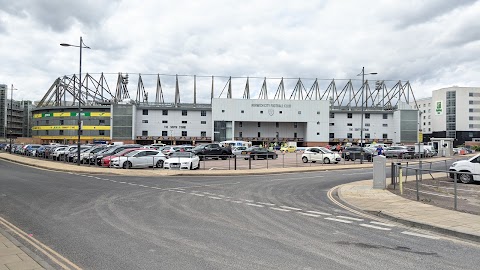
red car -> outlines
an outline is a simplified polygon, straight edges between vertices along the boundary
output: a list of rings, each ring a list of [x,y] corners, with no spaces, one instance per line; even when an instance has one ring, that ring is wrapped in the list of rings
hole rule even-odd
[[[145,148],[128,148],[114,155],[103,157],[101,161],[101,165],[104,167],[110,167],[110,161],[111,159],[119,156],[123,156],[128,153],[136,150],[143,149]]]

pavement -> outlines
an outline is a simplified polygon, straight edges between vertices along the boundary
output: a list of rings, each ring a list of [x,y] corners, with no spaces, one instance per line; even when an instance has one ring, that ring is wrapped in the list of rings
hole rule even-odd
[[[411,226],[435,231],[452,236],[468,240],[480,242],[480,216],[460,212],[446,209],[403,198],[392,193],[387,190],[373,189],[372,180],[365,180],[342,185],[338,187],[337,194],[342,201],[354,208],[398,222]],[[109,174],[139,176],[205,175],[243,175],[277,173],[351,169],[372,168],[372,163],[363,164],[345,165],[309,167],[241,170],[225,170],[211,171],[207,170],[185,171],[155,170],[126,170],[81,166],[36,159],[33,163],[31,158],[5,153],[0,153],[0,159],[8,160],[14,162],[51,170],[91,174]],[[42,269],[49,268],[47,264],[30,252],[0,227],[0,270],[9,269]]]

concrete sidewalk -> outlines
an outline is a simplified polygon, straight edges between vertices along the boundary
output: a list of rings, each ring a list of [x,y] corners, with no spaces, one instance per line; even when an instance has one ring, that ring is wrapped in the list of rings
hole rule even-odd
[[[446,209],[403,198],[394,194],[387,190],[375,189],[372,188],[373,184],[373,180],[365,180],[351,183],[339,186],[338,191],[338,195],[341,200],[355,208],[401,223],[411,226],[425,229],[464,239],[480,242],[480,216]]]
[[[29,270],[46,269],[31,257],[37,257],[32,254],[27,254],[27,252],[30,253],[26,248],[14,239],[0,227],[0,270]],[[46,263],[40,260],[42,264],[50,268]]]

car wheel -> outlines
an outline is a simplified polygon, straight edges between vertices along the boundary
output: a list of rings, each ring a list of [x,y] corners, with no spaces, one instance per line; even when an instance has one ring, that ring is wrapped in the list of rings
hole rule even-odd
[[[326,156],[323,160],[324,164],[330,164],[331,163],[329,158],[327,157]]]
[[[127,161],[123,163],[123,167],[124,169],[128,169],[132,168],[132,163],[129,161]]]
[[[163,160],[158,160],[156,164],[156,167],[159,168],[163,168],[164,162]]]
[[[307,163],[308,162],[308,158],[306,156],[302,157],[302,159],[303,163]]]
[[[355,156],[354,156],[350,158],[351,161],[355,161]]]
[[[469,174],[460,173],[458,176],[458,179],[463,183],[468,184],[473,182],[473,176]]]

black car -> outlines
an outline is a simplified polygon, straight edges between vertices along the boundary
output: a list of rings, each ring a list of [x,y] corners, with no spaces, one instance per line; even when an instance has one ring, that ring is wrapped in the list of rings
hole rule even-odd
[[[250,158],[255,160],[258,159],[262,158],[265,159],[271,158],[272,159],[277,159],[278,156],[277,153],[276,153],[265,148],[262,148],[255,147],[251,148],[248,148],[244,151],[242,151],[242,155],[244,155],[248,156],[243,159],[247,160]]]
[[[210,157],[211,158],[216,158],[216,159],[220,158],[224,160],[226,160],[230,155],[231,157],[232,153],[231,148],[226,147],[222,147],[220,144],[214,143],[210,143],[212,144],[205,144],[199,145],[192,149],[191,152],[199,156],[200,160],[203,160]]]
[[[350,147],[346,147],[342,152],[342,158],[347,161],[352,160],[350,161],[355,161],[356,159],[360,160],[361,158],[362,147],[356,146],[352,146]],[[369,161],[373,161],[373,157],[375,156],[375,152],[368,148],[363,148],[363,152],[364,160]]]

